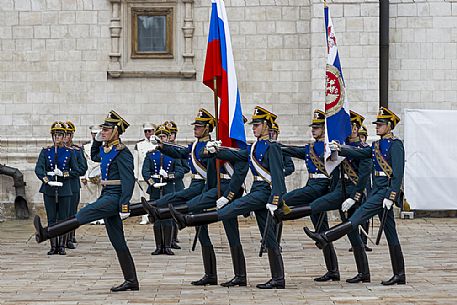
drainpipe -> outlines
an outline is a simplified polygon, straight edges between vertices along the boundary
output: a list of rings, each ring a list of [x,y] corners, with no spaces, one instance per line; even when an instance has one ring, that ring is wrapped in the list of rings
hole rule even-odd
[[[380,0],[379,12],[379,61],[379,106],[388,108],[388,98],[389,82],[388,78],[389,74],[389,0]]]
[[[24,181],[24,177],[22,173],[19,169],[5,165],[0,165],[0,174],[6,175],[12,177],[14,182],[14,186],[16,190],[16,197],[14,202],[16,215],[16,219],[29,219],[29,212],[26,199],[25,192],[25,187],[26,183]]]

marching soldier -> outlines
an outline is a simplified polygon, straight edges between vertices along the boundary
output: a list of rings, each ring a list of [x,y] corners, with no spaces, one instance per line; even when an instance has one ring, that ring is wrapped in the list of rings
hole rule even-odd
[[[340,169],[333,172],[334,178],[337,182],[336,186],[329,192],[310,203],[308,207],[308,212],[312,215],[317,215],[332,210],[339,210],[341,206],[343,213],[349,210],[348,205],[354,206],[354,202],[359,206],[362,201],[363,195],[370,173],[370,168],[371,164],[369,159],[359,160],[355,160],[352,158],[348,157],[341,162]],[[370,275],[365,250],[356,231],[347,234],[352,244],[358,272],[355,277],[345,280],[349,283],[370,282]],[[350,111],[350,116],[352,132],[346,141],[350,146],[362,148],[367,146],[359,141],[358,132],[364,119],[364,117],[354,111]],[[289,217],[293,217],[296,212],[292,209]],[[303,213],[303,207],[298,213]],[[326,249],[324,247],[324,257],[326,253]],[[336,255],[333,249],[332,255]],[[343,219],[346,217],[342,214]]]
[[[183,213],[194,213],[215,207],[219,209],[236,199],[242,196],[243,189],[242,186],[249,167],[248,166],[247,160],[234,160],[226,149],[216,149],[221,141],[208,141],[205,148],[201,152],[202,158],[209,158],[207,169],[207,184],[208,190],[179,206],[179,210]],[[237,217],[223,220],[224,229],[229,242],[230,249],[235,276],[230,280],[220,285],[225,287],[242,286],[247,286],[245,258],[241,243]],[[202,254],[205,273],[202,279],[192,282],[193,285],[217,285],[217,266],[215,253],[208,232],[208,225],[201,225],[197,230],[198,238],[202,247]],[[150,208],[155,219],[162,219],[171,217],[170,208],[164,208],[158,209],[152,206]],[[222,160],[226,161],[220,169],[220,192],[222,196],[218,195],[217,181],[216,158]]]
[[[384,223],[383,229],[388,242],[394,276],[388,280],[382,282],[383,285],[406,284],[406,279],[403,255],[395,226],[394,215],[392,208],[394,203],[400,201],[401,195],[401,188],[404,172],[404,151],[403,142],[394,136],[392,131],[401,119],[397,115],[387,108],[381,107],[375,122],[377,135],[382,138],[374,142],[371,147],[360,148],[349,146],[342,146],[334,142],[330,142],[330,148],[339,152],[339,155],[345,156],[349,156],[355,159],[367,159],[371,158],[373,163],[372,169],[373,187],[371,194],[363,205],[355,211],[348,221],[342,223],[322,233],[310,231],[307,227],[304,228],[306,234],[311,238],[316,241],[319,247],[325,247],[328,243],[338,239],[354,230],[357,230],[358,226],[376,214],[381,217],[381,223]],[[350,208],[349,205],[345,209]]]
[[[80,188],[81,190],[80,176],[83,176],[86,172],[88,168],[84,153],[82,148],[77,145],[73,143],[73,137],[76,130],[75,126],[72,122],[68,121],[66,123],[66,134],[64,142],[67,147],[70,147],[74,150],[76,158],[80,171],[78,176],[74,176],[70,178],[70,182],[73,195],[72,196],[72,201],[70,205],[70,212],[69,216],[73,216],[76,214],[80,200]],[[73,229],[68,235],[66,247],[70,249],[76,249],[76,243],[75,232]]]
[[[43,148],[41,151],[35,167],[35,174],[42,182],[40,191],[43,195],[44,203],[48,220],[48,226],[52,226],[61,221],[69,217],[70,209],[72,202],[72,191],[70,179],[79,177],[79,169],[74,150],[70,147],[66,147],[64,144],[66,129],[64,122],[54,122],[51,127],[51,134],[54,145]],[[51,248],[47,254],[51,255],[55,254],[66,255],[65,248],[67,236],[65,232],[60,232],[50,237]]]
[[[241,160],[248,161],[250,169],[254,176],[254,181],[250,193],[243,197],[239,198],[215,211],[201,213],[190,215],[184,215],[171,206],[172,214],[181,230],[187,226],[198,226],[233,218],[254,211],[259,229],[263,237],[262,246],[264,242],[267,249],[272,278],[264,284],[259,284],[255,287],[262,289],[285,289],[284,268],[281,253],[275,235],[273,226],[269,225],[271,215],[282,202],[282,197],[286,190],[284,179],[284,170],[281,150],[278,144],[269,140],[269,130],[277,116],[261,107],[256,106],[252,117],[253,133],[258,140],[246,150],[228,150],[234,160]]]
[[[275,217],[278,222],[286,220],[298,219],[309,215],[316,229],[323,230],[328,229],[328,222],[326,213],[312,215],[310,205],[314,200],[328,193],[330,188],[331,178],[325,169],[324,160],[325,117],[325,113],[317,108],[314,112],[312,121],[310,125],[312,134],[315,142],[301,147],[297,147],[282,145],[282,151],[284,155],[294,157],[305,160],[305,164],[308,171],[308,179],[307,183],[304,187],[290,191],[283,196],[284,204],[283,208],[276,210]],[[333,245],[329,243],[329,246],[323,249],[324,259],[328,271],[324,275],[313,279],[316,281],[338,281],[340,277],[337,258]],[[290,210],[288,206],[293,206],[294,208]]]
[[[152,144],[151,140],[153,140],[153,136],[157,125],[150,123],[144,123],[143,126],[144,138],[138,141],[135,145],[133,153],[134,159],[134,169],[135,177],[140,183],[144,185],[145,183],[142,177],[141,173],[146,155],[146,153],[152,149]],[[149,223],[147,215],[143,215],[140,222],[141,225],[145,225]]]
[[[116,252],[125,280],[121,285],[111,288],[112,292],[131,290],[139,290],[139,285],[136,274],[134,262],[127,245],[124,236],[122,220],[129,216],[129,202],[133,193],[135,179],[133,171],[133,156],[127,147],[121,143],[120,137],[130,125],[114,111],[110,111],[103,124],[101,132],[96,137],[92,146],[91,153],[92,160],[101,162],[102,183],[103,189],[100,197],[94,202],[84,207],[73,217],[53,225],[43,228],[39,216],[35,216],[34,223],[36,231],[36,239],[38,243],[69,232],[82,225],[101,218],[105,218],[106,229],[110,240]]]
[[[187,171],[187,167],[183,167],[181,160],[172,158],[163,154],[159,151],[154,150],[147,153],[143,164],[142,175],[148,186],[147,192],[150,196],[151,201],[158,199],[169,193],[175,193],[177,184],[179,189],[184,189],[182,179]],[[157,221],[153,224],[156,247],[156,250],[150,254],[154,255],[163,254],[170,255],[174,255],[171,249],[173,224],[171,219],[167,220]],[[155,131],[155,136],[159,137],[161,142],[168,142],[171,132],[165,125],[160,125]]]

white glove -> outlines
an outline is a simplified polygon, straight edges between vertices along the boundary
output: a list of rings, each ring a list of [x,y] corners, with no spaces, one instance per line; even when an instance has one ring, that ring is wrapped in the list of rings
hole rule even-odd
[[[160,183],[154,183],[153,186],[154,188],[159,189],[164,186],[167,185],[167,182],[164,182]]]
[[[229,203],[229,199],[227,199],[227,198],[223,196],[219,198],[216,202],[216,206],[218,210],[222,208]]]
[[[103,140],[102,136],[101,131],[98,131],[95,137],[95,141],[102,142],[103,142]]]
[[[62,187],[63,185],[63,183],[58,181],[50,181],[47,183],[51,186],[56,187]]]
[[[56,167],[54,170],[54,174],[57,176],[63,177],[63,173],[60,169]]]
[[[268,212],[270,212],[273,217],[274,215],[274,211],[277,210],[278,206],[277,208],[277,205],[271,204],[266,204],[266,209],[270,211]]]
[[[154,135],[153,139],[152,137],[150,141],[152,142],[150,143],[157,144],[161,144],[162,142],[160,138],[158,136]]]
[[[125,213],[121,212],[119,212],[119,217],[120,215],[121,220],[125,220],[126,219],[130,216],[130,212]]]
[[[213,154],[217,152],[217,148],[213,146],[208,146],[210,147],[206,147],[206,148],[208,152]]]
[[[152,152],[157,150],[158,144],[151,144],[151,148],[147,151],[149,152]]]
[[[355,200],[351,198],[347,198],[342,204],[341,208],[342,212],[347,212],[356,202]]]
[[[340,151],[341,149],[341,147],[339,143],[334,140],[329,143],[329,147],[331,151]]]
[[[165,177],[163,178],[168,178],[168,174],[162,167],[159,172],[160,176]]]
[[[385,198],[384,197],[383,204],[383,208],[387,208],[387,210],[390,210],[392,207],[394,203],[392,200]]]

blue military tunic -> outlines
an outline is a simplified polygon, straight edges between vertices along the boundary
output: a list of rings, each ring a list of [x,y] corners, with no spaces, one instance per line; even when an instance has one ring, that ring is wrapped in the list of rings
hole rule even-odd
[[[53,145],[42,149],[35,167],[35,174],[43,182],[40,188],[40,193],[43,193],[43,198],[46,210],[48,221],[48,225],[52,225],[58,220],[62,220],[67,219],[70,213],[71,199],[73,195],[70,182],[70,178],[78,176],[79,170],[74,150],[64,146],[56,148]],[[49,185],[46,181],[56,181],[64,183],[61,187],[54,187]],[[63,173],[63,177],[53,175],[56,167]]]

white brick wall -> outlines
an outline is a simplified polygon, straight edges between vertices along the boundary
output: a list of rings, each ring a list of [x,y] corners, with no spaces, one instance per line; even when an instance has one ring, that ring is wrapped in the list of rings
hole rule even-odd
[[[191,139],[191,129],[188,125],[199,106],[212,109],[212,94],[201,82],[207,38],[209,2],[198,0],[194,2],[194,49],[197,74],[196,80],[167,79],[106,79],[111,45],[109,28],[111,12],[110,1],[104,0],[0,0],[0,138],[28,137],[26,148],[4,147],[0,150],[0,160],[26,171],[30,200],[39,202],[38,187],[32,170],[38,149],[33,139],[47,137],[49,126],[54,120],[71,120],[78,126],[77,137],[88,138],[87,126],[100,122],[110,109],[117,109],[132,125],[124,136],[133,141],[141,136],[140,125],[146,121],[160,122],[166,119],[173,119],[179,124],[181,139]],[[308,125],[313,108],[323,108],[324,92],[325,42],[322,0],[226,0],[227,12],[230,22],[239,87],[244,110],[248,117],[257,103],[277,113],[282,132],[280,137],[286,140],[309,139]],[[457,70],[457,3],[442,1],[399,1],[390,1],[390,107],[401,115],[404,108],[434,108],[455,109]],[[375,132],[370,123],[375,116],[378,106],[378,37],[378,1],[343,0],[330,3],[349,100],[352,108],[366,116],[370,133]],[[0,178],[0,201],[10,201],[9,178]],[[22,150],[27,151],[27,159],[17,152]],[[403,132],[401,123],[398,132]]]

